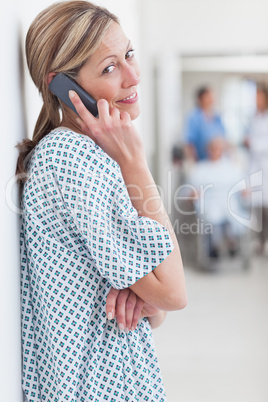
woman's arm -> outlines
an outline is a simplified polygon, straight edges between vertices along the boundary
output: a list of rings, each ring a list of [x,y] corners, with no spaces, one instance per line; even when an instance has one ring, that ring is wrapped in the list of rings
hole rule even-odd
[[[171,236],[174,245],[174,249],[164,261],[150,273],[135,283],[131,288],[140,298],[158,308],[164,310],[175,310],[184,308],[187,302],[184,273],[178,242],[172,226],[163,204],[152,176],[145,160],[136,163],[135,157],[130,158],[120,165],[121,171],[133,205],[140,216],[145,216],[155,220],[167,228]]]
[[[174,246],[174,248],[165,260],[152,271],[132,285],[131,288],[141,299],[157,308],[161,310],[176,310],[185,307],[187,300],[182,262],[178,243],[170,221],[163,205],[155,183],[147,165],[143,141],[132,122],[128,113],[124,112],[119,112],[118,108],[109,108],[108,102],[103,99],[98,101],[99,119],[95,118],[89,113],[76,94],[72,93],[71,99],[77,111],[82,119],[80,123],[82,131],[91,138],[109,155],[119,164],[130,197],[133,205],[140,216],[148,217],[162,224],[170,233]]]

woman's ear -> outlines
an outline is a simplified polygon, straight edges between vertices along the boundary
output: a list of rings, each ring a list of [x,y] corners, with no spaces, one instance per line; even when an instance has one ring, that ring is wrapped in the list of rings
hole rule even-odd
[[[57,73],[50,72],[50,74],[49,72],[46,79],[47,85],[49,85],[52,80],[57,74]]]

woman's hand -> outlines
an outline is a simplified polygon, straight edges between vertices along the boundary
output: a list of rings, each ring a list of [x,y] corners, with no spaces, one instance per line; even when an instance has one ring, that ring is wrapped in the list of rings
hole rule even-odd
[[[130,115],[126,112],[121,112],[115,107],[110,107],[108,103],[105,99],[100,99],[97,103],[99,117],[95,118],[86,108],[78,96],[74,91],[70,91],[69,96],[80,117],[76,120],[80,126],[83,133],[87,135],[120,165],[125,163],[127,161],[131,161],[138,163],[139,161],[146,162],[146,159],[144,147],[142,139],[131,120]]]
[[[118,322],[120,330],[134,330],[136,327],[140,318],[147,317],[152,317],[160,314],[160,310],[146,303],[140,298],[132,291],[128,288],[121,290],[111,288],[111,289],[107,297],[106,306],[106,311],[108,319],[112,319],[116,317]]]
[[[122,290],[111,288],[106,301],[106,311],[108,319],[112,319],[116,317],[120,330],[127,330],[125,331],[133,330],[136,328],[138,321],[142,316],[142,310],[144,305],[144,301],[137,296],[134,292],[127,288]]]

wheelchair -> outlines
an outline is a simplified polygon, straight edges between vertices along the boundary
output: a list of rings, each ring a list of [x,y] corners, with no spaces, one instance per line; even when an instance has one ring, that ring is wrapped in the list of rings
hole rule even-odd
[[[227,221],[221,222],[223,223],[211,225],[211,230],[207,230],[200,233],[196,236],[196,266],[199,270],[214,271],[223,268],[223,264],[228,264],[231,266],[240,266],[245,270],[250,268],[252,250],[251,249],[251,233],[250,229],[243,227],[239,227],[235,233],[230,234],[230,227],[232,223]]]

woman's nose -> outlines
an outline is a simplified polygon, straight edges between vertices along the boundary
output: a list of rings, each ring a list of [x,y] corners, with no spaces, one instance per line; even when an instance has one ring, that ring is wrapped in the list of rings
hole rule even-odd
[[[138,85],[140,81],[140,72],[138,66],[134,66],[126,65],[124,66],[123,75],[122,79],[123,77],[122,87],[125,88]]]

